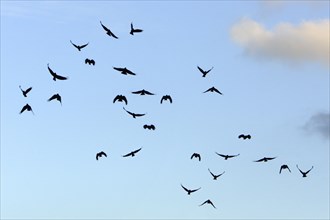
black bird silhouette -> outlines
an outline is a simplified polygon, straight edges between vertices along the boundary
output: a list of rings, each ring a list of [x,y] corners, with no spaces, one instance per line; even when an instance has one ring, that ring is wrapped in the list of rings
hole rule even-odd
[[[103,25],[101,21],[100,22],[100,23],[103,28],[106,32],[106,34],[110,36],[111,37],[115,37],[113,38],[118,39],[118,37],[111,32],[110,29],[109,29],[105,26]]]
[[[104,152],[102,151],[96,154],[96,160],[98,160],[98,158],[103,156],[107,157],[107,154]]]
[[[213,68],[213,67],[210,69],[206,71],[201,68],[198,66],[197,67],[199,70],[203,75],[203,77],[207,77],[206,76]]]
[[[48,99],[48,102],[54,100],[54,99],[58,100],[61,104],[62,106],[62,104],[61,100],[62,102],[61,97],[58,93],[53,95]]]
[[[144,116],[146,114],[141,114],[133,113],[127,110],[123,107],[123,108],[128,114],[132,115],[133,118]]]
[[[70,39],[71,44],[76,48],[79,50],[77,51],[81,51],[82,48],[86,47],[89,43],[82,45],[78,45],[74,44]]]
[[[191,159],[195,158],[194,157],[198,158],[199,161],[201,161],[201,157],[200,154],[196,153],[194,153],[191,155]]]
[[[125,96],[121,95],[118,95],[114,98],[113,103],[115,103],[117,101],[121,102],[125,102],[126,106],[128,102],[127,103],[127,98]]]
[[[281,165],[279,173],[280,175],[282,171],[282,169],[288,169],[291,174],[291,171],[289,167],[287,166],[289,165],[284,164],[282,165]]]
[[[188,189],[181,184],[181,186],[188,194],[189,195],[194,192],[199,191],[197,190],[201,189],[201,187],[197,189],[192,190]]]
[[[238,136],[239,139],[242,138],[245,140],[246,139],[251,139],[251,135],[247,135],[241,134]]]
[[[132,22],[131,24],[131,29],[130,34],[133,35],[135,34],[133,33],[138,33],[144,31],[141,29],[134,29],[133,24]]]
[[[154,95],[154,93],[152,93],[143,89],[141,90],[132,92],[132,94],[149,95]]]
[[[221,95],[223,95],[219,90],[214,87],[212,87],[210,88],[203,92],[203,93],[210,92],[215,92]]]
[[[24,106],[23,107],[20,112],[21,115],[25,110],[30,111],[34,114],[34,113],[31,106],[28,104],[27,104]]]
[[[300,172],[303,176],[301,177],[307,177],[307,174],[313,169],[313,165],[311,168],[312,169],[307,170],[309,171],[303,172],[303,171],[299,169],[298,165],[296,165],[296,166]]]
[[[271,157],[273,158],[269,157],[266,157],[262,158],[258,160],[254,161],[255,162],[267,162],[267,161],[275,159],[277,157]]]
[[[142,148],[140,148],[136,150],[129,153],[125,155],[123,155],[123,157],[127,157],[130,156],[134,157],[136,153],[140,151]]]
[[[146,123],[143,127],[144,129],[155,130],[155,126],[151,124],[152,125],[147,125]]]
[[[216,152],[215,151],[216,154],[222,157],[224,157],[225,161],[226,160],[229,158],[236,157],[240,155],[241,154],[233,155],[226,155],[220,154]]]
[[[53,77],[53,80],[56,81],[56,79],[61,80],[66,80],[69,78],[67,77],[61,76],[55,73],[49,66],[49,64],[47,64],[48,68],[48,69],[50,73]]]
[[[208,170],[213,177],[214,180],[218,180],[216,179],[225,173],[225,170],[223,173],[216,175],[211,172],[209,168]]]
[[[27,97],[27,95],[32,89],[32,87],[27,88],[29,89],[24,90],[21,88],[21,84],[19,87],[22,92],[24,97]]]
[[[207,200],[198,206],[201,206],[207,203],[208,204],[212,205],[215,209],[216,209],[216,208],[210,199]]]
[[[95,61],[92,59],[90,59],[86,58],[85,60],[85,64],[94,65],[95,65]]]
[[[127,75],[137,75],[135,73],[125,67],[123,68],[118,67],[114,67],[112,68],[118,71],[122,73],[120,74]]]
[[[167,100],[171,101],[169,102],[172,103],[172,99],[170,95],[164,95],[161,99],[160,103],[161,103],[162,105],[163,101]]]

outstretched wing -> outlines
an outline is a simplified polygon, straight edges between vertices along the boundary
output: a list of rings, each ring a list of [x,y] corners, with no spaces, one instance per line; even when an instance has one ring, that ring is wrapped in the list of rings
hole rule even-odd
[[[198,66],[196,67],[198,68],[200,72],[204,74],[205,72],[203,69]]]
[[[80,50],[81,49],[85,47],[90,43],[88,42],[89,43],[79,46]]]
[[[264,159],[271,160],[272,160],[276,158],[277,157],[267,157]]]
[[[56,77],[57,75],[49,66],[49,64],[47,64],[48,69],[50,73],[53,77]]]
[[[213,89],[211,88],[208,89],[202,93],[204,93],[209,92]]]
[[[133,116],[134,116],[134,113],[131,112],[127,110],[123,107],[124,110],[129,114]]]
[[[142,92],[142,90],[138,90],[140,91],[135,91],[131,93],[133,94],[141,94]]]
[[[108,32],[110,31],[107,27],[103,25],[101,21],[100,22],[100,23],[104,30]]]
[[[208,167],[208,170],[213,177],[215,177],[215,174],[212,173]]]
[[[241,134],[237,137],[240,138],[244,138],[245,137],[244,134]]]
[[[131,152],[127,154],[122,156],[123,157],[127,157],[132,155],[132,152]]]
[[[75,44],[70,40],[71,44],[79,50],[79,46]]]
[[[190,190],[189,190],[186,188],[181,184],[181,186],[185,191],[189,193]]]
[[[27,105],[23,106],[23,107],[20,112],[20,114],[23,113],[26,109],[27,111],[28,105]]]
[[[69,77],[65,77],[60,75],[56,75],[55,78],[59,80],[67,80],[68,78]]]
[[[197,190],[201,189],[201,186],[200,188],[192,190],[190,190],[191,194],[193,192],[199,191]]]
[[[198,206],[201,206],[207,203],[209,201],[206,201],[201,204]]]
[[[305,174],[307,174],[313,169],[313,165],[312,168],[305,172]]]
[[[153,95],[155,94],[145,90],[145,94],[149,95]]]
[[[304,173],[303,171],[299,169],[298,165],[296,165],[297,169],[299,170],[301,174],[305,174]]]
[[[106,153],[102,151],[102,152],[99,154],[104,156],[107,157],[107,154]]]
[[[253,162],[260,162],[264,161],[264,158],[260,159]]]
[[[142,147],[138,149],[132,152],[134,153],[134,154],[138,152],[142,149]]]
[[[50,101],[57,98],[57,95],[55,93],[54,95],[50,97],[47,101],[49,102]]]
[[[124,71],[124,68],[114,67],[112,68],[118,71]]]
[[[29,87],[26,91],[25,89],[25,94],[26,94],[32,90],[32,87]]]
[[[222,94],[219,90],[214,87],[213,86],[213,91],[218,93],[218,94],[222,95]]]
[[[222,157],[226,157],[226,155],[220,154],[216,152],[215,151],[216,154]]]

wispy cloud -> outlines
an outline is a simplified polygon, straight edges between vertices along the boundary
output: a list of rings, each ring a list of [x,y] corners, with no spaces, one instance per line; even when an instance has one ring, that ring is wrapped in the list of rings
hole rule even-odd
[[[330,114],[328,113],[317,113],[309,118],[309,119],[303,127],[306,132],[315,134],[314,133],[318,134],[327,139],[329,139],[330,137]]]

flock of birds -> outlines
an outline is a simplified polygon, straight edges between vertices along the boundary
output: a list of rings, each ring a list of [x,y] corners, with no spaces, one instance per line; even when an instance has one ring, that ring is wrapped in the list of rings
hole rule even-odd
[[[60,80],[67,80],[68,77],[59,75],[50,68],[49,64],[47,64],[47,68],[52,77],[53,81]],[[137,74],[125,67],[113,67],[113,69],[119,72],[124,75],[130,75],[134,76]],[[128,103],[126,96],[119,94],[113,99],[113,103],[121,102],[127,105]],[[107,27],[100,21],[101,26],[106,32],[106,34],[113,38],[118,39],[118,37]],[[146,115],[146,113],[135,113],[130,111],[123,107],[124,111],[134,118],[141,117]],[[132,92],[132,94],[141,95],[155,95],[155,94],[142,88],[142,90]],[[142,147],[125,154],[121,157],[133,157],[137,155],[142,149]],[[240,154],[232,155],[221,154],[217,152],[214,152],[219,156],[226,160],[240,156]],[[62,100],[61,96],[57,93],[52,95],[47,101],[49,102],[53,100],[56,100],[62,104]],[[189,195],[201,189],[201,187],[194,189],[189,189],[181,184],[182,189]],[[27,103],[21,108],[20,114],[26,111],[30,111],[34,114],[31,106]],[[209,72],[213,69],[213,67],[207,70],[202,69],[199,65],[197,68],[202,74],[202,77],[206,77]],[[132,35],[143,32],[143,29],[136,29],[133,27],[133,23],[131,23],[131,29],[129,33]],[[162,105],[164,101],[173,102],[171,95],[163,95],[160,101]],[[24,90],[20,85],[19,87],[24,97],[28,97],[28,93],[32,90],[32,86]],[[275,159],[277,157],[264,157],[253,162],[267,162]],[[86,47],[89,43],[81,45],[77,45],[70,40],[71,44],[79,51]],[[219,174],[214,174],[209,168],[208,170],[214,180],[216,180],[226,172],[224,171]],[[211,87],[202,93],[213,92],[223,95],[217,88]],[[102,151],[96,153],[96,161],[103,157],[107,157],[106,152]],[[308,171],[303,171],[296,165],[297,168],[302,175],[302,177],[307,177],[307,174],[313,169],[313,165]],[[194,159],[195,158],[199,161],[201,161],[201,155],[195,151],[191,156],[190,159]],[[199,205],[200,206],[207,204],[211,205],[213,208],[217,208],[209,198]],[[251,139],[251,134],[241,134],[237,137],[244,140]],[[279,174],[281,174],[283,170],[287,170],[291,173],[289,166],[285,164],[280,166]],[[152,124],[148,125],[146,124],[142,127],[145,129],[152,130],[156,129],[155,125]],[[95,65],[95,60],[86,58],[84,63],[90,65]]]

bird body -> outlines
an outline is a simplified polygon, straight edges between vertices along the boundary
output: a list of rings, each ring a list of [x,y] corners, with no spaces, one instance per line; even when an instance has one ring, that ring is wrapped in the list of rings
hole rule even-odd
[[[114,39],[118,39],[118,38],[115,34],[114,35],[112,31],[111,33],[111,30],[107,28],[107,27],[103,25],[101,21],[100,22],[100,23],[103,28],[106,32],[106,34],[110,36],[111,37],[116,38]]]
[[[114,98],[113,103],[117,102],[115,101],[121,102],[125,102],[126,106],[128,102],[127,103],[127,98],[125,96],[121,95],[118,95]]]
[[[135,34],[133,33],[139,33],[143,31],[142,29],[134,29],[133,24],[134,23],[131,23],[131,27],[130,34],[133,35]]]
[[[193,190],[188,189],[181,184],[181,186],[187,193],[189,195],[194,192],[199,191],[197,190],[201,189],[201,187],[197,189],[193,189]]]
[[[203,92],[203,93],[210,92],[215,92],[221,95],[223,95],[220,91],[213,86],[213,87],[210,88]]]
[[[104,152],[102,151],[96,154],[96,160],[100,159],[98,158],[103,156],[107,157],[107,154]]]
[[[162,105],[163,101],[167,100],[171,103],[172,103],[172,99],[170,95],[166,95],[162,96],[162,97],[160,102]]]
[[[138,153],[142,148],[143,147],[140,148],[136,150],[132,151],[129,153],[125,155],[122,156],[124,157],[128,157],[129,156],[134,157],[136,153]]]
[[[21,88],[21,84],[19,87],[22,92],[24,97],[27,97],[27,95],[32,89],[32,87],[27,88],[29,89],[24,90]]]
[[[89,43],[82,45],[78,45],[74,44],[70,39],[71,44],[76,48],[79,50],[77,51],[81,51],[82,48],[86,47]]]

